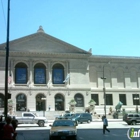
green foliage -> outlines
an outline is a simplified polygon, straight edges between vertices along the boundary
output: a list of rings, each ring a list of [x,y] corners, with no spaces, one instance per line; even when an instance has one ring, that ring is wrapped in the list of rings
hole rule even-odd
[[[96,105],[96,102],[92,99],[87,103],[95,103]]]
[[[75,99],[71,99],[69,103],[69,104],[73,103],[77,104],[76,103]]]

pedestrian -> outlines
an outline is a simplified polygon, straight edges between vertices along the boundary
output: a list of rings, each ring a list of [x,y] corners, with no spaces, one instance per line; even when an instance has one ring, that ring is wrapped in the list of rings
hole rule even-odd
[[[18,125],[18,122],[15,117],[16,116],[14,116],[11,122],[12,125],[14,129],[15,132]]]
[[[104,114],[102,117],[102,122],[104,119]]]
[[[107,130],[108,123],[108,121],[105,115],[103,118],[102,116],[103,124],[103,134],[105,134],[105,130],[109,132],[111,131],[108,129]]]
[[[50,104],[48,109],[50,112],[51,107],[50,106]]]
[[[8,116],[6,119],[6,123],[3,127],[3,140],[15,140],[17,134],[16,133],[14,130],[14,129],[11,123],[12,120],[11,117]]]

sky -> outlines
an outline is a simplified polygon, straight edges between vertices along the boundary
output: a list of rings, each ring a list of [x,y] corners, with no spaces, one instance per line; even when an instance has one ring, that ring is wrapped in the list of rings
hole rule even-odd
[[[36,33],[40,25],[42,26],[45,32],[50,35],[66,42],[84,50],[88,52],[91,47],[93,56],[94,55],[122,56],[129,56],[140,57],[140,0],[10,0],[10,35],[9,37],[10,41],[16,39]],[[8,0],[0,0],[0,44],[6,42],[7,28],[7,6]]]

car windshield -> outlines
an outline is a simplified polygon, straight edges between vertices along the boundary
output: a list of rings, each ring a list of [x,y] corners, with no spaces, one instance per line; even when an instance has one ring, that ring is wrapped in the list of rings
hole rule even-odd
[[[74,126],[74,123],[72,121],[68,120],[60,120],[62,121],[58,120],[60,121],[55,121],[53,124],[53,126],[57,127],[60,126]]]
[[[36,113],[33,113],[37,118],[38,116]]]
[[[80,113],[76,113],[78,114],[73,114],[71,117],[71,118],[76,117],[80,115]]]

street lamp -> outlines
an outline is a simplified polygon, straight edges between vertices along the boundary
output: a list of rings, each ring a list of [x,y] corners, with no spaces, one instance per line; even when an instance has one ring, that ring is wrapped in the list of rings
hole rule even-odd
[[[7,15],[7,30],[6,45],[6,50],[5,65],[5,98],[4,103],[5,107],[4,108],[4,112],[5,118],[7,118],[8,106],[8,69],[9,55],[9,32],[10,18],[10,0],[8,0],[8,4]]]
[[[106,117],[106,94],[105,83],[106,77],[104,75],[104,70],[106,65],[110,64],[110,62],[109,62],[103,65],[103,76],[101,78],[103,81],[103,86],[104,100],[104,111]]]

